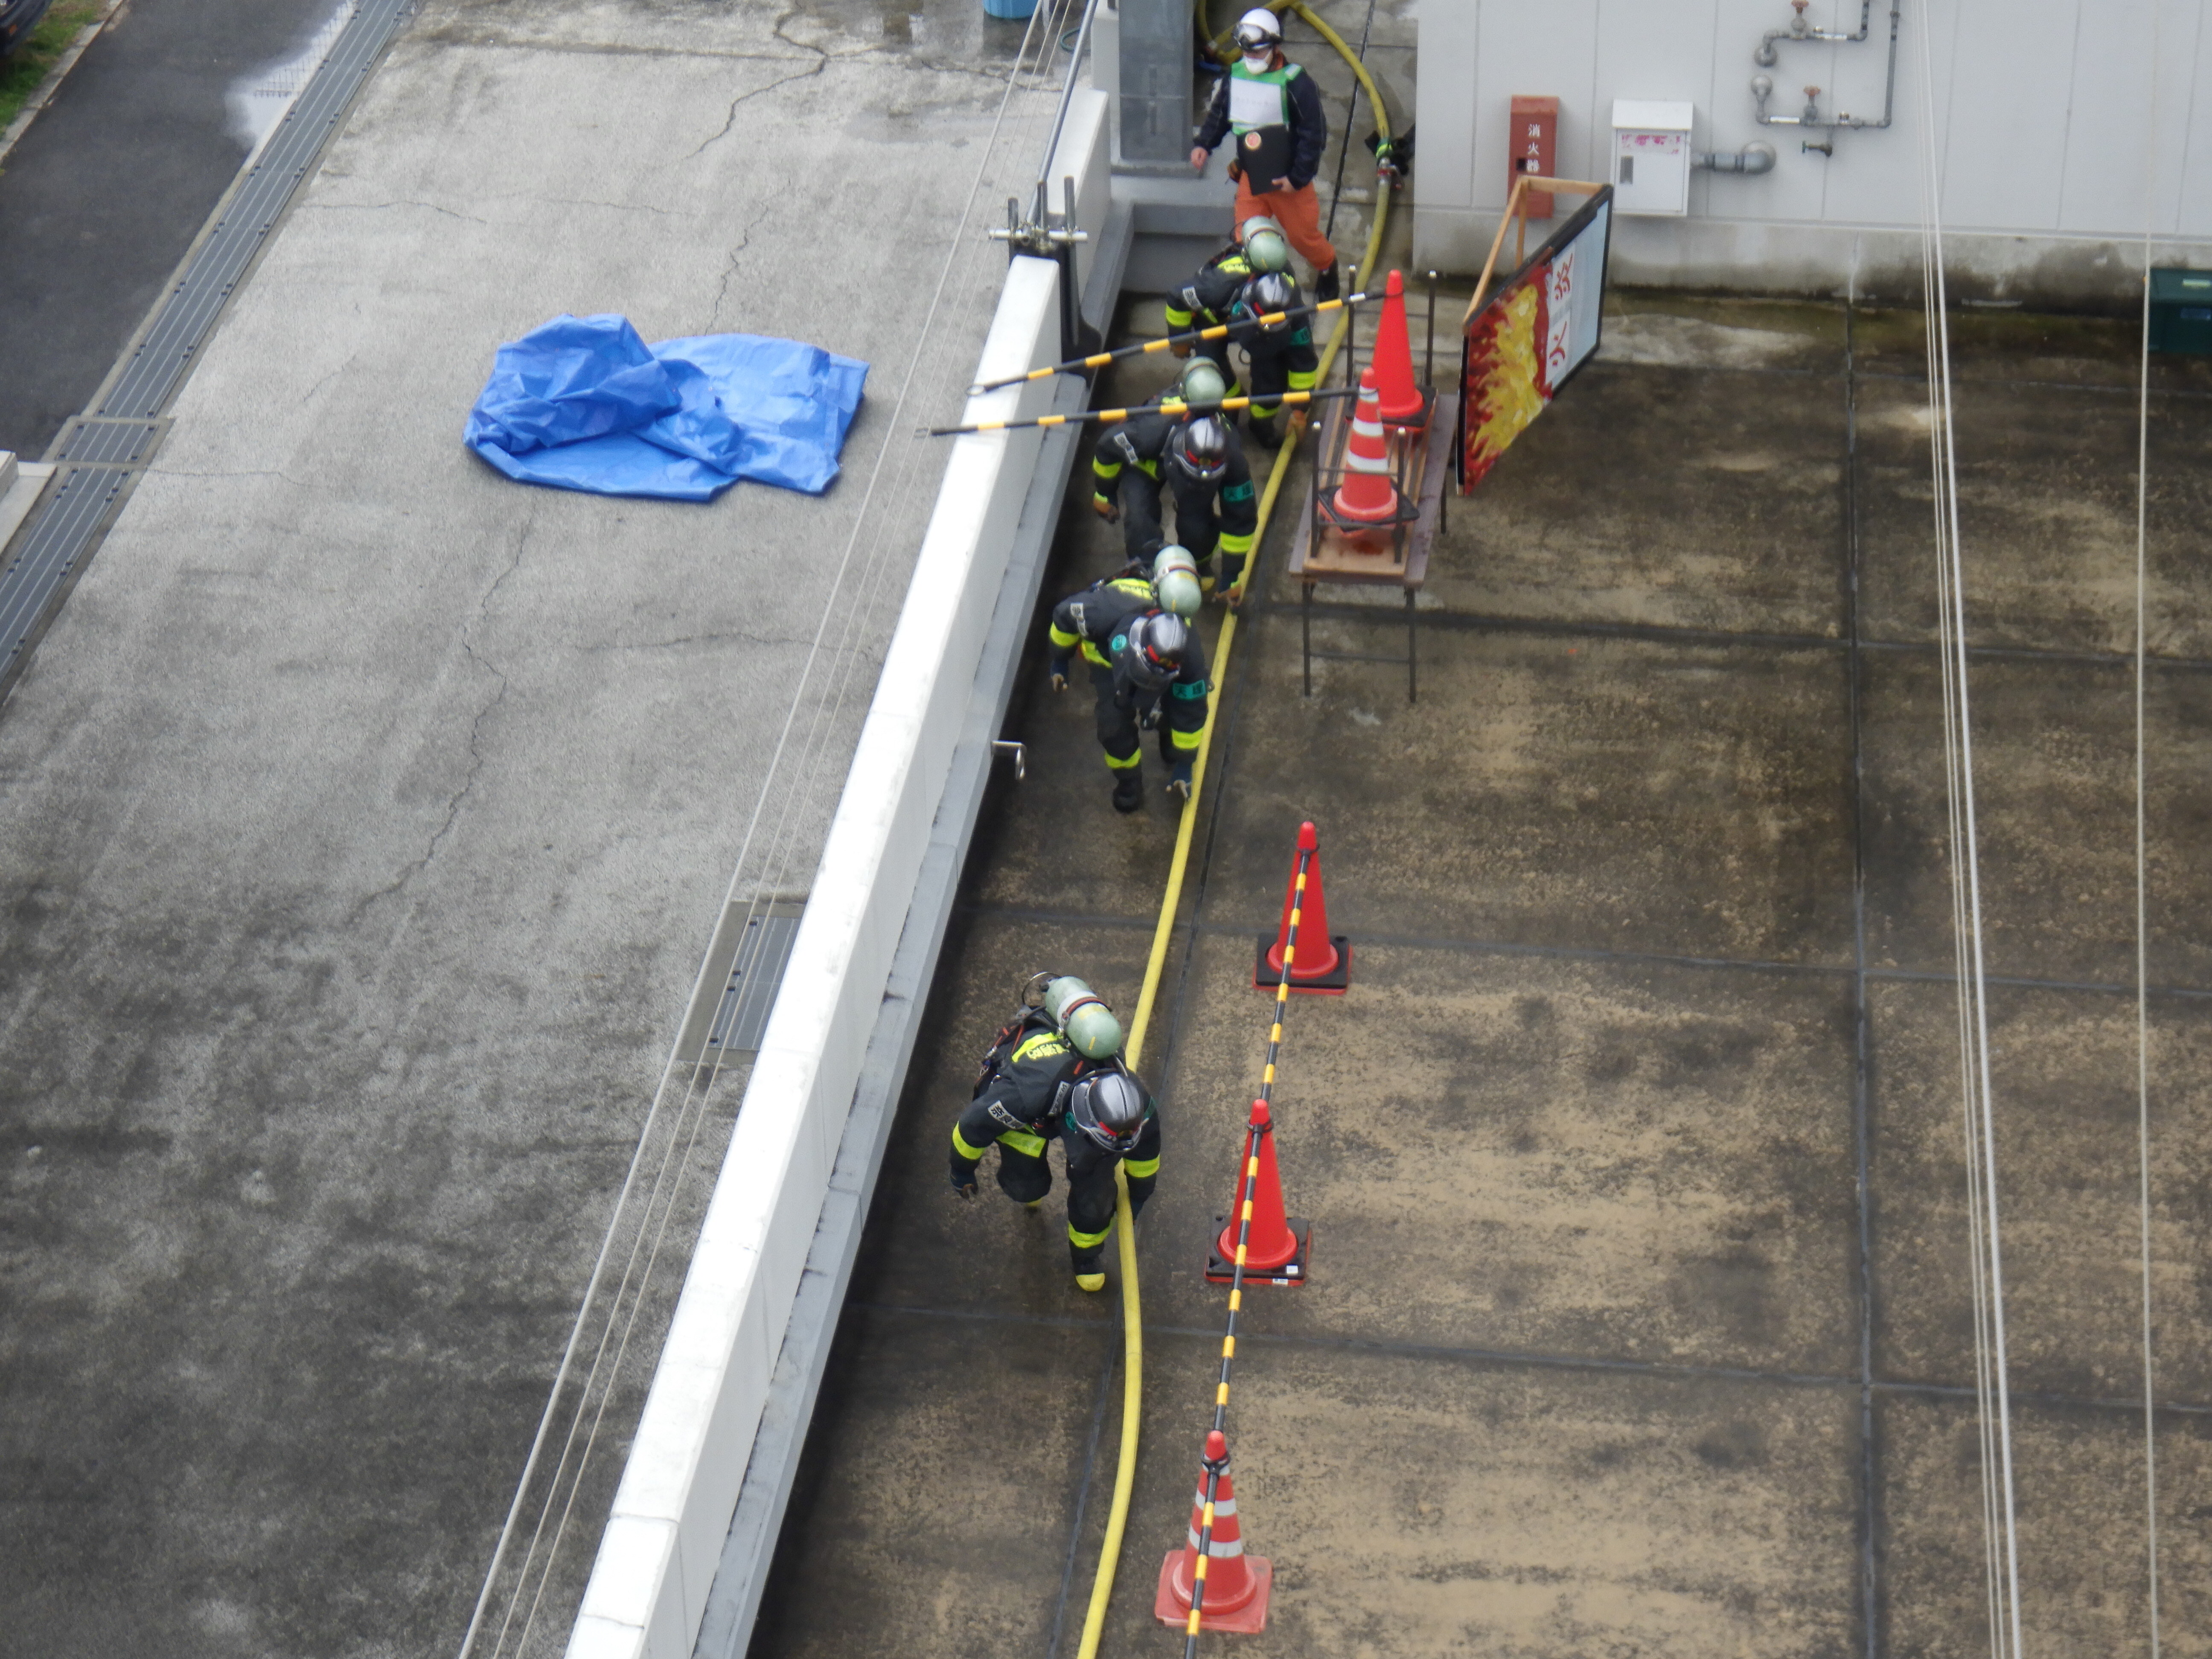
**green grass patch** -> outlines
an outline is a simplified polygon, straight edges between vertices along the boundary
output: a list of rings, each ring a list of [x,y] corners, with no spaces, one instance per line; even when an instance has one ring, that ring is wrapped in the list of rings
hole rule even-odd
[[[97,0],[58,0],[12,58],[0,61],[0,131],[11,124],[30,96],[84,25],[93,20],[100,10]]]

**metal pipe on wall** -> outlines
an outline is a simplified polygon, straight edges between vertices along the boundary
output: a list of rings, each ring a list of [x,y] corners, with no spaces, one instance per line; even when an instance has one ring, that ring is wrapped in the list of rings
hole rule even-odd
[[[1759,125],[1800,127],[1822,131],[1885,129],[1892,125],[1900,25],[1900,0],[1892,0],[1889,14],[1889,40],[1883,114],[1878,120],[1856,117],[1840,110],[1833,118],[1823,117],[1817,104],[1821,88],[1805,87],[1807,100],[1803,112],[1796,117],[1770,114],[1766,104],[1773,91],[1772,79],[1764,74],[1753,76],[1751,85],[1756,105],[1754,118]],[[1872,0],[1862,0],[1865,13],[1859,33],[1851,35],[1802,28],[1804,0],[1791,0],[1799,10],[1796,26],[1790,30],[1768,33],[1754,56],[1754,62],[1770,65],[1778,60],[1773,43],[1784,40],[1855,41],[1867,38]],[[1826,155],[1832,154],[1832,140],[1816,143],[1808,140],[1800,148]]]

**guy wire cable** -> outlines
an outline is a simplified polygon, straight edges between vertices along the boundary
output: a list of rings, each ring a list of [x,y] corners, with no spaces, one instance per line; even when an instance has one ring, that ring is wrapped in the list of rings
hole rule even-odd
[[[2136,891],[2137,1150],[2148,1607],[2150,1659],[2161,1659],[2154,1395],[2148,1070],[2146,749],[2148,430],[2150,338],[2152,235],[2156,209],[2155,167],[2158,123],[2159,16],[2153,7],[2150,40],[2150,79],[2143,184],[2146,194],[2142,254],[2142,309],[2139,376],[2136,540],[2135,571],[2134,733],[2134,846]]]
[[[568,1387],[581,1342],[583,1331],[611,1258],[616,1237],[628,1212],[647,1146],[659,1121],[681,1052],[681,1036],[679,1032],[657,1087],[590,1276],[529,1452],[459,1650],[462,1659],[468,1659],[482,1630],[494,1587],[501,1573],[563,1391]],[[801,694],[821,651],[831,614],[839,609],[836,601],[863,529],[866,526],[870,508],[890,448],[889,438],[914,382],[922,353],[944,295],[946,281],[964,239],[965,230],[994,154],[1035,27],[1033,17],[1030,31],[1026,33],[1000,104],[990,137],[982,152],[963,215],[949,245],[945,267],[917,337],[916,349],[897,395],[865,491],[805,662],[796,682]],[[586,1401],[597,1380],[623,1290],[627,1285],[645,1230],[641,1221],[639,1240],[633,1242],[629,1261],[589,1370],[585,1377],[579,1397],[577,1419],[571,1423],[568,1438],[540,1510],[538,1527],[509,1601],[507,1619],[511,1621],[517,1601],[528,1582],[531,1562],[550,1510],[559,1492],[562,1474]],[[723,908],[726,912],[733,902],[769,793],[787,747],[802,696],[795,692],[766,771],[732,874]],[[692,993],[695,1000],[704,985],[708,963],[703,960]],[[547,1551],[545,1574],[549,1575],[560,1535],[556,1528],[554,1547]],[[660,1184],[657,1175],[653,1195],[647,1200],[646,1214],[648,1219]],[[503,1620],[498,1646],[503,1646],[507,1625]],[[670,1153],[664,1152],[661,1173],[665,1175]],[[762,896],[757,892],[750,909],[757,910]],[[538,1591],[542,1594],[546,1577],[540,1576]],[[603,1392],[599,1409],[603,1414],[606,1398]],[[630,1322],[635,1323],[636,1307],[633,1305]],[[568,1504],[573,1505],[574,1492],[572,1486]],[[676,1135],[672,1133],[670,1149],[672,1153]],[[661,1228],[665,1231],[667,1217],[664,1213]],[[580,1462],[576,1478],[580,1480],[581,1467]],[[612,1377],[606,1387],[611,1391]]]
[[[1253,553],[1231,593],[1231,608],[1218,638],[1207,720],[1194,763],[1192,790],[1181,814],[1177,836],[1127,1052],[1134,1068],[1158,996],[1180,902],[1219,706],[1237,635],[1238,617],[1236,609],[1260,563],[1272,509],[1296,454],[1302,429],[1293,414],[1259,505]],[[1122,1428],[1115,1492],[1077,1659],[1096,1659],[1121,1553],[1135,1474],[1141,1411],[1141,1310],[1133,1226],[1123,1178],[1117,1169],[1117,1213],[1127,1370]],[[1370,100],[1382,142],[1390,138],[1388,112],[1366,69],[1345,42],[1301,0],[1274,0],[1275,9],[1293,9],[1349,63]],[[1389,191],[1378,187],[1373,220],[1360,269],[1370,270],[1379,256],[1388,219]],[[1345,337],[1346,322],[1340,321],[1321,355],[1316,384],[1324,381]]]
[[[886,525],[899,514],[888,514],[877,516],[875,533],[869,549],[861,562],[860,594],[856,602],[843,606],[839,639],[830,654],[836,665],[832,671],[832,684],[836,690],[825,715],[823,704],[817,701],[806,739],[799,750],[805,774],[797,788],[787,790],[776,827],[769,840],[768,859],[774,864],[774,873],[764,881],[757,883],[752,898],[749,902],[744,927],[750,927],[769,896],[782,890],[793,850],[793,818],[804,804],[811,800],[827,750],[821,737],[825,725],[833,725],[841,710],[853,671],[852,636],[871,611],[873,596],[881,585],[887,565],[884,555],[887,544]],[[704,1123],[711,1090],[720,1073],[722,1055],[716,1054],[702,1085],[695,1075],[687,1090],[684,1106],[671,1139],[670,1152],[678,1136],[684,1138],[684,1158],[674,1164],[678,1184],[653,1231],[653,1246],[647,1258],[636,1298],[632,1301],[610,1372],[610,1379],[592,1416],[592,1425],[578,1461],[576,1474],[547,1552],[545,1565],[518,1645],[526,1643],[545,1589],[550,1581],[556,1553],[566,1531],[581,1484],[583,1472],[593,1449],[608,1406],[611,1400],[614,1382],[635,1330],[669,1224],[672,1220],[684,1176]],[[965,212],[948,252],[945,273],[940,279],[937,295],[918,335],[915,356],[910,363],[905,384],[910,386],[917,377],[927,352],[933,347],[939,358],[944,357],[951,348],[933,335],[938,299],[941,298],[951,268],[961,250],[961,241],[968,216]],[[817,626],[815,646],[799,678],[800,696],[794,699],[792,714],[795,714],[798,701],[801,701],[819,651],[827,619],[826,611],[823,625]],[[903,457],[892,492],[896,505],[905,506],[911,489],[901,488],[910,483],[911,461]],[[997,146],[1006,112],[1006,98],[1002,97],[999,118],[980,166],[986,168]],[[657,1176],[653,1194],[649,1194],[638,1242],[632,1246],[631,1262],[635,1265],[637,1243],[641,1243],[646,1226],[650,1224],[654,1199],[658,1198],[660,1182]],[[1009,89],[1018,86],[1030,35],[1027,33],[1010,72]],[[773,780],[788,740],[791,716],[787,714],[786,728],[767,776]],[[832,590],[833,610],[836,595],[843,590],[846,566],[842,564]],[[745,854],[741,851],[738,866],[732,877],[732,898],[743,872]],[[864,522],[871,499],[864,498],[860,520]],[[670,1155],[664,1153],[661,1173],[665,1175],[670,1166]],[[977,185],[972,187],[968,208],[971,213],[979,178]],[[683,1126],[688,1116],[690,1126],[689,1135],[684,1136]],[[870,498],[874,495],[875,476],[872,474]],[[611,1310],[608,1329],[611,1331],[615,1313]],[[569,1439],[573,1444],[576,1425],[572,1423]],[[855,522],[855,539],[861,524]],[[606,1336],[603,1333],[601,1348],[603,1352]],[[895,421],[898,409],[895,405],[892,416]],[[696,1112],[690,1109],[696,1097]],[[553,1494],[549,1492],[547,1502],[549,1506]],[[616,1308],[621,1304],[618,1293]],[[581,1419],[580,1401],[578,1421]]]
[[[1983,1188],[1972,1081],[1974,1073],[1972,1024],[1966,989],[1971,979],[1964,884],[1954,879],[1947,885],[1952,909],[1954,997],[1968,1205],[1970,1269],[1983,1528],[1985,1611],[1992,1655],[2001,1654],[2004,1630],[2001,1590],[2003,1575],[1993,1411]],[[1939,637],[1948,637],[1953,610],[1937,392],[1941,376],[1937,358],[1938,331],[1931,313],[1923,330],[1939,609]],[[1958,756],[1954,665],[1948,650],[1938,650],[1942,702],[1948,841],[1954,872],[1960,867],[1964,843],[1959,811]],[[1928,235],[1929,180],[1921,177],[1923,295],[1932,304],[1936,288],[1931,240]]]
[[[1978,1105],[1979,1155],[1985,1208],[1992,1379],[2002,1497],[2005,1601],[2010,1638],[2009,1659],[2022,1659],[2014,1468],[2011,1436],[2000,1225],[1989,1055],[1985,953],[1982,927],[1963,570],[1960,543],[1946,276],[1944,270],[1940,182],[1936,159],[1932,66],[1926,6],[1917,9],[1922,51],[1925,207],[1923,233],[1933,286],[1926,296],[1930,323],[1937,336],[1931,396],[1936,401],[1939,466],[1936,477],[1940,546],[1948,537],[1948,551],[1939,561],[1948,582],[1951,626],[1941,648],[1955,664],[1956,757],[1954,794],[1963,857],[1954,857],[1952,882],[1964,878],[1972,951],[1972,1070],[1962,1081],[1970,1114]]]
[[[1323,240],[1332,240],[1338,208],[1341,199],[1344,175],[1355,126],[1358,86],[1356,81],[1348,101],[1343,134],[1339,148],[1339,161],[1332,191],[1329,210],[1323,229]],[[1363,65],[1369,46],[1376,0],[1368,0],[1356,58]]]
[[[830,750],[823,732],[835,727],[855,677],[860,657],[853,641],[871,614],[890,567],[891,524],[906,527],[917,515],[915,493],[922,483],[911,456],[900,457],[891,492],[892,510],[876,514],[874,536],[862,561],[856,599],[843,607],[839,636],[831,650],[830,696],[816,702],[805,741],[797,751],[805,771],[797,787],[787,790],[767,855],[774,868],[749,902],[746,921],[749,926],[769,896],[784,890],[797,844],[798,820],[813,798]],[[905,384],[929,379],[920,372],[927,365],[940,369],[961,344],[935,335],[935,313],[954,264],[963,250],[965,213],[948,252],[936,297],[919,333]],[[707,1091],[719,1075],[723,1056],[717,1053],[709,1068],[707,1084],[699,1090],[699,1110],[693,1118],[684,1159],[677,1165],[679,1182],[706,1119]],[[647,1283],[675,1206],[673,1196],[661,1216],[646,1269]],[[633,1304],[614,1362],[617,1371],[642,1307],[642,1297]],[[1036,33],[1032,25],[1010,70],[1010,88],[1018,86],[1030,40]],[[587,1460],[611,1394],[603,1395],[583,1455]],[[999,118],[983,161],[986,167],[997,149],[1007,101],[1003,97]],[[981,179],[969,198],[971,211]],[[573,1506],[578,1488],[572,1487],[568,1504]],[[562,1528],[556,1528],[554,1545],[557,1547]],[[801,689],[810,676],[802,672]]]

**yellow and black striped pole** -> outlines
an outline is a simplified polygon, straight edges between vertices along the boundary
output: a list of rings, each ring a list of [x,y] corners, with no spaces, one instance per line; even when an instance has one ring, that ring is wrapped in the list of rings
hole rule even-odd
[[[1224,1436],[1259,1170],[1261,1138],[1271,1131],[1270,1099],[1283,1033],[1312,849],[1301,846],[1298,849],[1291,908],[1260,1096],[1253,1102],[1249,1116],[1237,1218],[1238,1230],[1212,1431]],[[1186,1659],[1195,1659],[1220,1474],[1228,1460],[1204,1459],[1206,1481],[1190,1607],[1186,1626]]]
[[[935,437],[1057,427],[1069,424],[1116,423],[1152,414],[1171,415],[1230,413],[1248,409],[1255,402],[1301,408],[1315,402],[1358,396],[1358,387],[1340,387],[1321,390],[1279,392],[1257,398],[1243,396],[1205,402],[1170,398],[1152,404],[1091,410],[1020,420],[987,422],[949,427],[917,429],[916,436]]]
[[[1019,375],[971,385],[968,393],[971,397],[1065,374],[1080,373],[1127,358],[1168,350],[1178,344],[1212,342],[1227,337],[1232,328],[1273,327],[1295,318],[1315,316],[1366,301],[1371,296],[1363,292],[1337,299],[1262,314],[1252,319],[1176,334],[1040,368]]]

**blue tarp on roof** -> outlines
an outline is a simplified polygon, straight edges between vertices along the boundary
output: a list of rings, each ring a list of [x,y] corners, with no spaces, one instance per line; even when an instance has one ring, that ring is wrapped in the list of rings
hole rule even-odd
[[[626,319],[611,313],[580,318],[563,314],[499,349],[492,374],[469,416],[464,441],[492,465],[517,480],[599,494],[708,501],[741,477],[817,495],[836,477],[838,454],[860,397],[868,365],[800,343],[740,333],[691,337],[646,345]]]

